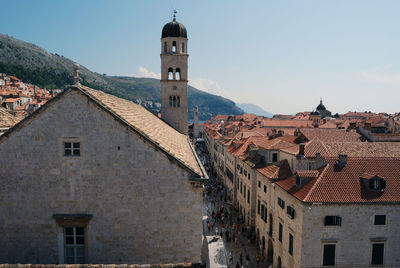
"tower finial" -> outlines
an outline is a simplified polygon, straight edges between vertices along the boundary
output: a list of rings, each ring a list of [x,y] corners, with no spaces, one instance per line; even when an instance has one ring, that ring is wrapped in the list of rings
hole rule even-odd
[[[320,99],[320,104],[322,104],[322,96]]]
[[[173,14],[174,12],[173,16],[173,20],[175,23],[176,19],[176,14],[177,12],[174,8]]]
[[[80,66],[78,63],[75,63],[74,66],[74,85],[78,85],[80,84],[79,82]]]

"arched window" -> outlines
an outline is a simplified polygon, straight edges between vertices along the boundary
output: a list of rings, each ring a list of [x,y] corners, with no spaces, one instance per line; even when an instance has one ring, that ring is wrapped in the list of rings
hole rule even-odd
[[[172,46],[172,52],[175,53],[177,52],[177,48],[176,41],[173,41]]]
[[[180,68],[176,68],[175,73],[175,79],[177,80],[181,80],[181,77]]]
[[[169,107],[172,107],[173,105],[172,95],[171,97],[170,95],[169,100]]]
[[[173,80],[174,78],[173,72],[173,68],[169,68],[168,71],[168,80]]]
[[[176,98],[177,97],[173,96],[173,107],[176,107]]]
[[[164,42],[164,51],[166,54],[167,50],[167,42]]]
[[[182,44],[182,50],[181,48],[183,54],[185,51],[185,45],[183,41]]]
[[[181,97],[177,96],[177,107],[180,107],[180,98]]]

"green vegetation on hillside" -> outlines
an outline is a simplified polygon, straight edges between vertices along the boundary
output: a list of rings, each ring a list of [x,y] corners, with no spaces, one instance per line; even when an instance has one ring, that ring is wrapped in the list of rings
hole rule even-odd
[[[23,81],[50,89],[55,88],[62,88],[73,83],[73,70],[74,62],[64,57],[57,54],[53,54],[35,45],[18,40],[9,36],[0,34],[0,72],[6,73],[17,77]],[[81,83],[92,88],[96,89],[127,99],[143,104],[150,110],[155,113],[159,112],[160,104],[160,81],[156,79],[148,78],[125,77],[115,76],[107,76],[93,72],[82,66],[81,69]],[[242,110],[236,106],[234,102],[228,99],[201,91],[190,86],[188,88],[188,104],[189,120],[193,120],[193,106],[199,106],[199,120],[204,121],[218,114],[243,114]]]

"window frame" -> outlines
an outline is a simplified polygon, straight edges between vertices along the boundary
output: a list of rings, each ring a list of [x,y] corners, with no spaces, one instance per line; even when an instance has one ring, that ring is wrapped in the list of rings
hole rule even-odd
[[[377,226],[382,226],[386,225],[386,215],[385,215],[379,214],[381,215],[374,215],[374,225]],[[383,223],[381,222],[382,218],[381,220],[377,220],[378,218],[379,217],[383,217]]]
[[[84,264],[86,260],[86,239],[85,234],[86,236],[85,227],[83,226],[63,226],[63,239],[64,259],[64,263],[67,264]],[[73,249],[74,253],[73,257],[74,259],[74,263],[68,262],[67,249]],[[80,249],[78,248],[83,249],[83,256],[78,256],[77,250]],[[72,228],[73,233],[72,235],[68,235],[66,229],[68,228]],[[73,242],[72,244],[67,244],[67,238],[71,238],[72,236]],[[81,228],[83,232],[83,234],[77,234],[77,228]],[[77,243],[77,238],[82,238],[83,240],[83,244]],[[82,259],[82,261],[78,261],[78,258]]]
[[[372,242],[371,247],[371,265],[384,265],[385,258],[384,254],[385,256],[385,243],[383,242]],[[382,261],[378,263],[375,263],[374,260],[374,246],[377,245],[382,245],[382,255],[381,257]]]
[[[289,232],[288,248],[288,253],[292,256],[293,256],[294,246],[294,236],[290,233]]]
[[[81,157],[83,153],[83,144],[81,140],[77,138],[61,138],[60,141],[60,148],[61,156],[64,158],[72,159]],[[66,150],[70,150],[70,154],[66,154]],[[70,146],[68,149],[65,145],[70,144]],[[78,146],[75,145],[78,144]],[[75,152],[78,151],[78,153]]]
[[[324,226],[342,226],[342,217],[340,216],[330,215],[326,215],[324,218]],[[329,219],[332,219],[332,223],[326,221]]]
[[[336,243],[324,243],[322,247],[322,266],[335,266],[336,264],[336,250],[337,248]],[[333,246],[334,248],[333,260],[333,264],[329,264],[331,262],[327,262],[330,260],[325,260],[325,246]],[[325,264],[326,262],[327,264]]]

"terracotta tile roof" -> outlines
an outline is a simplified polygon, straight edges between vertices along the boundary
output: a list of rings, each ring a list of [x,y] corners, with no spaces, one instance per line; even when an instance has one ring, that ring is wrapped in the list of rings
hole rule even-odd
[[[312,125],[312,121],[306,120],[284,120],[268,119],[264,119],[263,122],[264,127],[287,128],[300,128],[313,127]]]
[[[309,140],[317,140],[325,142],[361,142],[361,138],[362,136],[354,130],[346,131],[348,130],[340,129],[330,129],[308,128],[303,128],[299,131]]]
[[[332,120],[330,120],[325,123],[319,126],[318,128],[323,129],[335,129],[337,128],[337,124]]]
[[[319,171],[317,170],[298,170],[294,173],[297,175],[302,178],[315,178],[319,176]]]
[[[0,106],[0,128],[10,128],[19,122],[20,120],[8,112],[7,111],[6,109]]]
[[[400,202],[400,158],[355,158],[347,158],[347,165],[343,167],[338,167],[336,158],[327,158],[327,165],[319,170],[320,174],[318,178],[313,179],[305,185],[299,188],[295,185],[295,176],[277,182],[278,185],[303,202],[341,203],[353,203],[357,202],[362,203],[391,202]],[[378,176],[386,180],[386,188],[380,192],[369,191],[360,181],[360,177],[368,174],[371,176]]]
[[[293,175],[292,174],[292,173],[289,165],[286,159],[280,162],[279,165],[273,164],[274,163],[269,163],[265,166],[264,167],[256,168],[259,173],[270,179],[274,179],[287,178]]]
[[[350,157],[374,157],[378,158],[387,157],[400,157],[400,143],[398,142],[334,142],[324,142],[316,140],[313,140],[305,144],[305,156],[309,157],[313,157],[316,153],[320,153],[324,157],[335,157],[341,154],[346,154]]]
[[[161,120],[143,107],[130,101],[113,96],[100,91],[83,86],[80,86],[82,90],[99,102],[113,113],[118,116],[144,136],[148,138],[160,147],[166,151],[197,174],[202,177],[204,176],[200,167],[196,159],[193,151],[186,135],[180,133]]]

